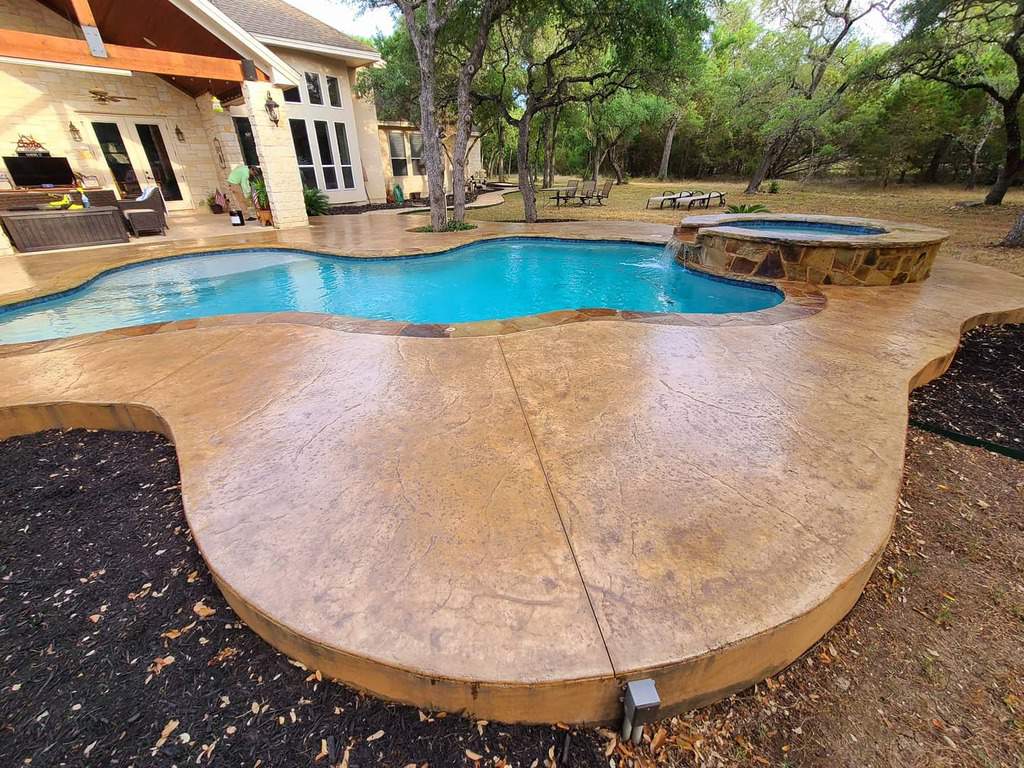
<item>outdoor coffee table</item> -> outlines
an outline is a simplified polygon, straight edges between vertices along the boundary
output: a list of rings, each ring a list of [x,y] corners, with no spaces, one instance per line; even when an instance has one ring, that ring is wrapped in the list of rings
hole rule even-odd
[[[18,251],[27,252],[95,245],[128,242],[129,238],[120,210],[112,206],[99,206],[76,210],[51,209],[28,211],[12,211],[0,212],[0,222],[8,234],[13,245]]]
[[[164,219],[160,212],[152,209],[130,209],[122,211],[125,217],[131,234],[137,237],[144,233],[153,234],[164,234]]]

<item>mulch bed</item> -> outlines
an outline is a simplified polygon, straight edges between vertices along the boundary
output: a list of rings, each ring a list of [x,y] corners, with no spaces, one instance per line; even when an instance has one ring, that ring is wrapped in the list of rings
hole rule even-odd
[[[161,766],[207,764],[253,767],[471,765],[469,753],[503,758],[509,765],[527,766],[555,755],[563,766],[606,766],[599,737],[593,731],[489,724],[382,702],[324,680],[289,661],[240,623],[216,589],[191,539],[182,511],[178,470],[173,446],[158,434],[73,431],[45,432],[0,442],[0,681],[0,766]]]
[[[965,334],[950,368],[942,377],[912,392],[910,399],[910,420],[915,425],[952,436],[959,436],[996,445],[1019,457],[1024,458],[1024,324],[979,327]]]
[[[330,215],[348,215],[365,213],[370,211],[412,208],[424,208],[426,203],[416,203],[407,200],[401,204],[395,203],[373,203],[354,205],[342,205],[332,206],[327,213]]]

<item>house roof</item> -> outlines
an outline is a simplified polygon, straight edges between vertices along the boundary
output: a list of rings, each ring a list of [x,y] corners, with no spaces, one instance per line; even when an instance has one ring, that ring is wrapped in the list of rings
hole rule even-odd
[[[347,35],[282,0],[210,0],[214,5],[246,31],[256,36],[310,43],[317,45],[376,54],[373,47]]]

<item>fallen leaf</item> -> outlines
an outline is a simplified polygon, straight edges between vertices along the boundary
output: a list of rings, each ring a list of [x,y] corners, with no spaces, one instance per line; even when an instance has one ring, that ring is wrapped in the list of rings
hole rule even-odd
[[[320,750],[318,754],[314,757],[314,762],[318,762],[329,755],[328,745],[326,739],[321,739],[320,746]]]
[[[668,733],[664,727],[660,727],[655,734],[651,741],[650,748],[653,753],[659,751],[666,741]]]
[[[239,654],[239,649],[228,646],[218,651],[208,662],[208,666],[212,667],[222,663]]]
[[[480,755],[467,748],[465,751],[466,756],[471,760],[477,762],[483,759],[481,755]]]
[[[167,722],[162,730],[159,738],[152,749],[152,754],[155,755],[160,748],[164,745],[169,737],[179,725],[179,720],[172,719]]]
[[[175,658],[172,654],[164,657],[158,657],[148,666],[148,671],[155,676],[158,676],[164,668],[174,663]]]
[[[193,607],[193,612],[201,618],[206,618],[216,613],[216,609],[212,609],[205,605],[204,601],[200,599]]]
[[[384,736],[385,732],[384,730],[379,730],[373,734],[366,739],[367,742],[371,742],[376,740]]]

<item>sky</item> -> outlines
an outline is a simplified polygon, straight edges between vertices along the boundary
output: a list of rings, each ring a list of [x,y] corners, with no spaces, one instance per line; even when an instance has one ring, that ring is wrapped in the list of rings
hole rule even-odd
[[[377,32],[389,33],[394,26],[395,18],[390,8],[379,8],[363,12],[359,4],[350,0],[285,0],[294,6],[322,20],[346,33],[372,38]],[[879,11],[875,11],[858,24],[861,34],[878,43],[894,43],[897,35]]]
[[[380,8],[363,12],[358,4],[349,0],[285,0],[290,4],[346,33],[367,37],[372,37],[379,31],[386,33],[390,32],[394,24],[394,18],[390,8]]]

